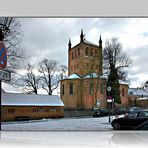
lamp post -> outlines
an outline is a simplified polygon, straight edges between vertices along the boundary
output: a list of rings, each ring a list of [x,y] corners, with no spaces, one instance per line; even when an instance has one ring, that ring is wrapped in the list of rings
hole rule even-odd
[[[108,86],[107,89],[107,101],[109,104],[109,122],[111,122],[110,115],[110,104],[112,101],[111,90],[111,86]]]

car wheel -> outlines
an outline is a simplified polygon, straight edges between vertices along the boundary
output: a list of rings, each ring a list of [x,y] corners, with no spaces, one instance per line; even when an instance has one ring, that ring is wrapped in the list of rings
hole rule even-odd
[[[114,122],[113,127],[115,130],[119,130],[120,128],[120,124],[119,123],[115,123]]]

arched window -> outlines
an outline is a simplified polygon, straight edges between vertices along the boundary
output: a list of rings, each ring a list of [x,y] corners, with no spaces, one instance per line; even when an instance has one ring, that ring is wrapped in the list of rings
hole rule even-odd
[[[95,58],[97,58],[97,50],[95,50]]]
[[[122,95],[124,98],[125,95],[125,91],[123,87],[122,89]]]
[[[64,83],[62,86],[62,93],[64,96]]]
[[[91,49],[90,53],[90,57],[93,57],[93,51]]]
[[[75,50],[75,60],[77,57],[77,50]]]
[[[69,94],[73,94],[73,85],[74,84],[70,83]]]
[[[74,58],[74,53],[72,51],[72,61]]]
[[[88,56],[88,48],[86,47],[85,51],[85,55]]]
[[[80,55],[80,49],[78,47],[78,58]]]
[[[94,90],[93,85],[93,84],[92,81],[89,85],[89,94],[92,95],[93,93],[93,88]]]

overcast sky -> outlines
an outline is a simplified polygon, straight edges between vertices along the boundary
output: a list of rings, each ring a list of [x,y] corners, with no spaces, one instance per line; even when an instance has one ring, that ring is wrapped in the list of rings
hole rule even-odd
[[[68,53],[67,55],[68,47],[68,41],[71,37],[72,46],[76,45],[80,40],[80,32],[82,27],[86,39],[91,42],[98,44],[99,38],[101,34],[103,46],[107,38],[118,37],[120,42],[123,46],[123,48],[127,53],[133,60],[133,64],[128,70],[128,78],[130,81],[130,87],[139,87],[144,81],[148,80],[148,18],[18,18],[22,26],[21,27],[24,35],[22,41],[21,46],[26,50],[26,54],[31,58],[27,60],[32,64],[34,64],[43,59],[46,58],[50,60],[58,60],[62,64],[67,65],[68,61]]]

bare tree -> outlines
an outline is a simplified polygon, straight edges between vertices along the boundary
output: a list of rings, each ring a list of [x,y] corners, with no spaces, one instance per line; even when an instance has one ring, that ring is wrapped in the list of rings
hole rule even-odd
[[[59,70],[60,80],[61,80],[65,78],[66,78],[67,74],[67,70],[68,70],[67,66],[63,65],[61,65],[59,66]]]
[[[58,87],[60,78],[59,74],[57,70],[58,70],[58,63],[57,61],[44,59],[39,65],[39,69],[38,69],[41,74],[41,78],[40,76],[42,83],[42,88],[47,91],[48,95],[52,95],[53,90],[54,90]]]
[[[24,51],[20,46],[20,42],[23,34],[22,33],[21,29],[21,25],[19,21],[18,22],[17,18],[7,17],[2,17],[4,18],[0,18],[0,27],[4,36],[4,40],[3,40],[5,44],[5,46],[7,50],[7,58],[8,60],[7,69],[12,70],[10,71],[15,72],[15,70],[19,68],[20,60],[21,60],[25,57],[24,55]]]
[[[122,79],[126,77],[124,69],[128,67],[131,63],[132,62],[125,52],[124,52],[121,44],[118,40],[117,38],[112,38],[111,40],[107,40],[105,43],[105,47],[103,51],[104,67],[108,67],[109,70],[108,83],[107,85],[111,86],[112,90],[111,91],[111,95],[114,97],[115,101],[115,102],[120,103],[120,96],[119,83],[119,79]]]
[[[2,32],[3,36],[3,40],[5,44],[5,46],[7,53],[7,67],[4,69],[11,71],[11,81],[5,83],[10,83],[13,87],[17,87],[16,84],[20,85],[18,81],[18,77],[19,73],[17,73],[20,67],[20,63],[27,58],[25,57],[24,53],[24,51],[20,46],[20,42],[23,36],[23,33],[21,29],[21,25],[18,19],[17,18],[9,17],[1,17],[0,20],[0,29]]]
[[[30,94],[38,94],[38,90],[39,86],[40,77],[36,75],[34,71],[35,65],[32,65],[28,64],[26,68],[27,71],[26,74],[20,76],[19,80],[19,84],[17,85],[21,85],[19,86],[23,87],[23,92]]]

